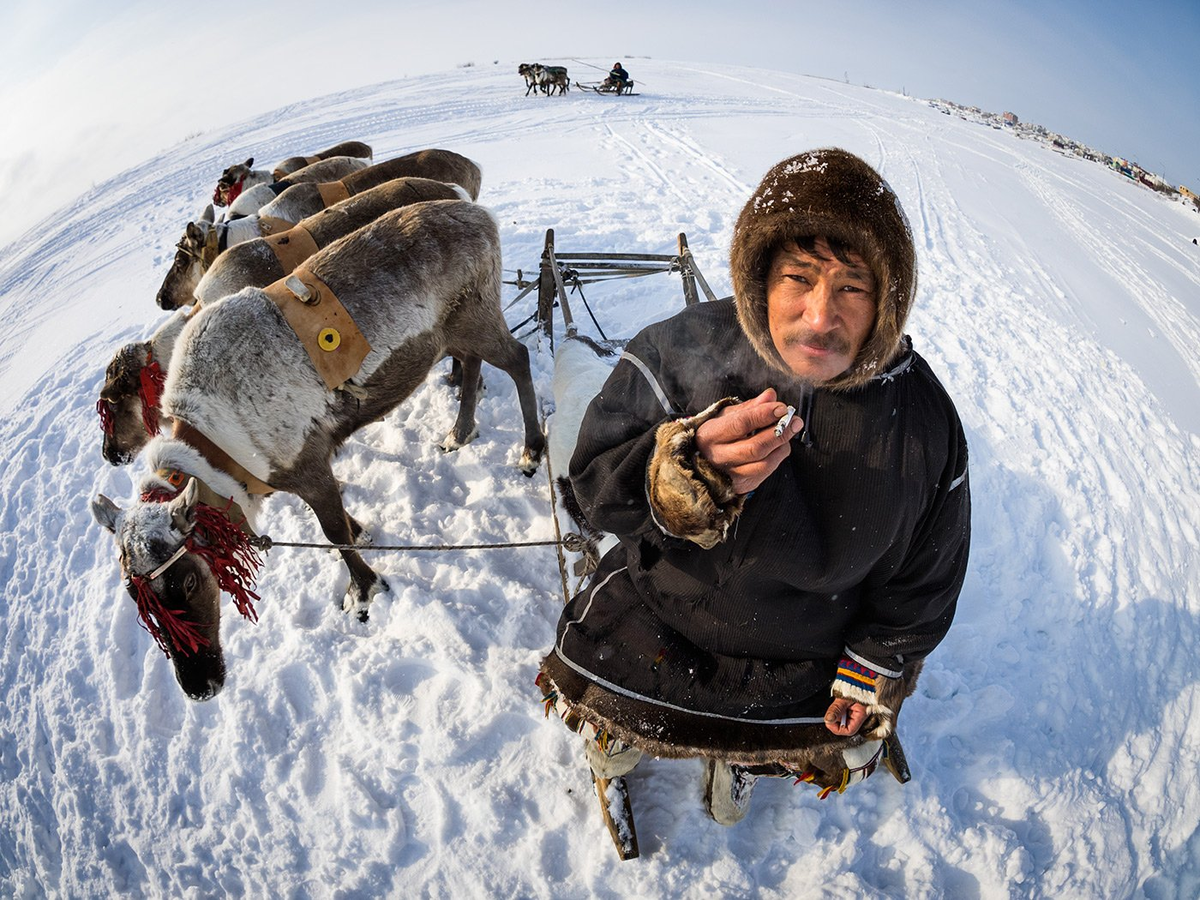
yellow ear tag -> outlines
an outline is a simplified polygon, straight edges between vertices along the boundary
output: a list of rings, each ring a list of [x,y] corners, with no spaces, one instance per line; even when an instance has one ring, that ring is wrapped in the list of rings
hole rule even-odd
[[[334,328],[325,328],[318,334],[318,346],[323,350],[329,352],[336,350],[340,344],[341,338],[339,331]]]

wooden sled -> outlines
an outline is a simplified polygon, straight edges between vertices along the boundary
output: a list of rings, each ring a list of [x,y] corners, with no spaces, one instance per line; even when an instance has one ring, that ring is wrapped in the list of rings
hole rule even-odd
[[[604,94],[630,96],[638,96],[633,90],[634,84],[633,80],[623,83],[614,81],[608,77],[604,81],[595,83],[576,82],[574,86],[597,93]]]

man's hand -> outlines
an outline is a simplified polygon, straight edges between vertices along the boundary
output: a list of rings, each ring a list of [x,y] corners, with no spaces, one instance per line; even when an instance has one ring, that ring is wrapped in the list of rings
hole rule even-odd
[[[787,411],[786,405],[778,401],[774,388],[769,388],[752,400],[728,406],[700,426],[695,437],[698,452],[715,467],[724,471],[731,477],[736,494],[745,494],[756,489],[790,453],[790,439],[801,431],[804,423],[795,415],[782,434],[776,437],[774,430],[779,420]]]
[[[839,736],[850,736],[857,733],[867,717],[866,707],[861,703],[845,698],[837,698],[830,705],[824,717],[824,721],[828,730]]]

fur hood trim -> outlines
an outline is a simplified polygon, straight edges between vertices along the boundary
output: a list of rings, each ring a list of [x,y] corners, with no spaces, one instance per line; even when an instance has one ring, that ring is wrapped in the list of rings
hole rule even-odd
[[[759,355],[773,370],[792,374],[775,347],[768,327],[766,277],[774,250],[786,241],[815,235],[836,239],[859,252],[871,268],[880,291],[875,326],[849,370],[819,386],[833,391],[859,388],[893,362],[901,351],[901,339],[916,287],[916,257],[911,229],[894,191],[872,167],[858,157],[837,147],[808,151],[778,163],[767,174],[738,217],[731,248],[731,271],[739,323]]]

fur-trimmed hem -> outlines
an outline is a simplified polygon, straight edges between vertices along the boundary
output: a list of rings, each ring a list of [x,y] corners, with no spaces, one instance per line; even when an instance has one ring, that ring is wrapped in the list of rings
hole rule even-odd
[[[567,666],[554,652],[542,661],[541,672],[575,714],[627,745],[659,758],[715,758],[741,765],[766,765],[778,763],[796,771],[811,765],[826,771],[842,767],[842,750],[865,743],[866,735],[844,738],[831,734],[823,723],[778,725],[713,720],[615,694],[593,683]]]
[[[541,662],[542,682],[568,704],[572,713],[625,744],[657,758],[710,758],[745,766],[781,765],[795,772],[811,767],[831,778],[846,767],[843,751],[886,736],[866,727],[851,737],[834,736],[823,723],[778,725],[714,720],[612,693],[570,668],[554,651]],[[901,678],[887,680],[888,701],[894,703],[896,712],[889,717],[891,734],[904,699],[913,693],[923,662],[908,663]]]
[[[655,447],[649,463],[647,493],[654,520],[667,535],[688,540],[707,550],[724,540],[729,527],[740,513],[745,499],[734,491],[732,480],[725,472],[715,467],[696,451],[695,436],[698,428],[726,407],[737,402],[737,398],[729,397],[716,402],[697,415],[665,422],[657,430]]]

